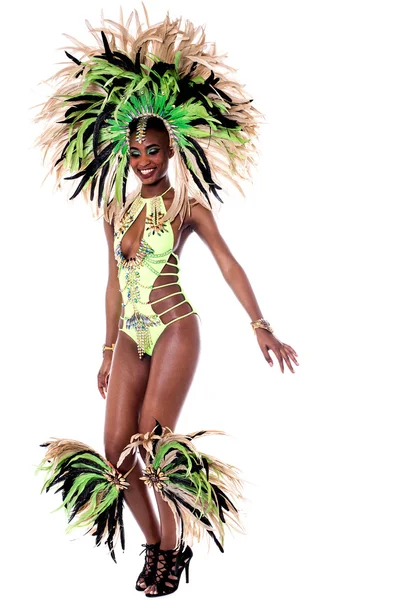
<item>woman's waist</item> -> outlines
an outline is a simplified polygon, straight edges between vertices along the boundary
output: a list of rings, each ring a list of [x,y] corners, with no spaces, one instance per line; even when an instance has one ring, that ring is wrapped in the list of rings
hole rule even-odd
[[[125,288],[121,287],[122,305],[129,313],[133,313],[135,310],[147,314],[151,314],[183,300],[189,301],[187,295],[179,280],[157,285],[143,285],[138,281],[134,289],[127,287]]]

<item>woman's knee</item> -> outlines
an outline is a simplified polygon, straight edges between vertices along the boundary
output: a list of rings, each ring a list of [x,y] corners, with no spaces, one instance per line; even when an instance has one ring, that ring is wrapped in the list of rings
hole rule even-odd
[[[124,437],[114,436],[109,438],[105,437],[105,455],[107,459],[110,463],[116,467],[119,460],[121,454],[125,447],[129,444],[130,440],[130,435],[128,438]],[[126,458],[123,463],[117,469],[122,471],[128,468],[132,465],[133,458],[133,454],[129,454]]]
[[[156,420],[153,416],[147,415],[142,413],[138,423],[138,432],[142,434],[145,434],[152,431],[156,426],[157,425]]]

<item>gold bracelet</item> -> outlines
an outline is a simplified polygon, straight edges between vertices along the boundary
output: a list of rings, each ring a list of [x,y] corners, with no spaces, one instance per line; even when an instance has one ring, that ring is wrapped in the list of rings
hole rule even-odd
[[[103,354],[105,350],[109,350],[113,351],[114,349],[115,344],[113,343],[111,347],[110,346],[106,346],[106,344],[103,344]]]
[[[255,334],[257,328],[261,328],[265,329],[271,333],[274,331],[269,322],[262,318],[251,322],[254,332]]]

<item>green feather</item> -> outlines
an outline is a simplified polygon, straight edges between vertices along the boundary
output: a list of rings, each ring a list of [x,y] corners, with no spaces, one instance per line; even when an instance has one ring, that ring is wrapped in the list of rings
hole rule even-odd
[[[182,53],[181,51],[177,51],[175,55],[174,63],[176,71],[178,71],[180,61]]]
[[[77,153],[79,157],[83,158],[87,153],[84,153],[84,150],[83,137],[86,131],[90,125],[96,121],[96,118],[90,118],[92,119],[88,119],[83,123],[78,132],[76,142]],[[92,139],[92,136],[89,137]]]
[[[157,452],[154,459],[154,468],[157,469],[165,455],[170,449],[175,449],[181,452],[186,458],[188,463],[188,468],[187,466],[188,472],[192,467],[192,462],[190,456],[188,452],[183,445],[178,442],[168,442],[163,444]]]

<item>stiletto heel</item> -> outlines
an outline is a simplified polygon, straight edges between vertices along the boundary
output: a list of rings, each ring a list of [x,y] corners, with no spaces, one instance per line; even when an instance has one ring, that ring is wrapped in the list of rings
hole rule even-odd
[[[159,549],[158,562],[161,563],[160,567],[157,567],[153,584],[157,587],[157,593],[145,593],[146,597],[156,597],[170,594],[174,592],[178,589],[180,578],[185,568],[186,583],[189,583],[189,563],[193,556],[193,550],[187,545],[184,550],[182,543],[178,549],[167,550]],[[176,578],[171,580],[171,576]]]
[[[186,583],[189,583],[189,566],[190,560],[186,563],[185,567]]]

